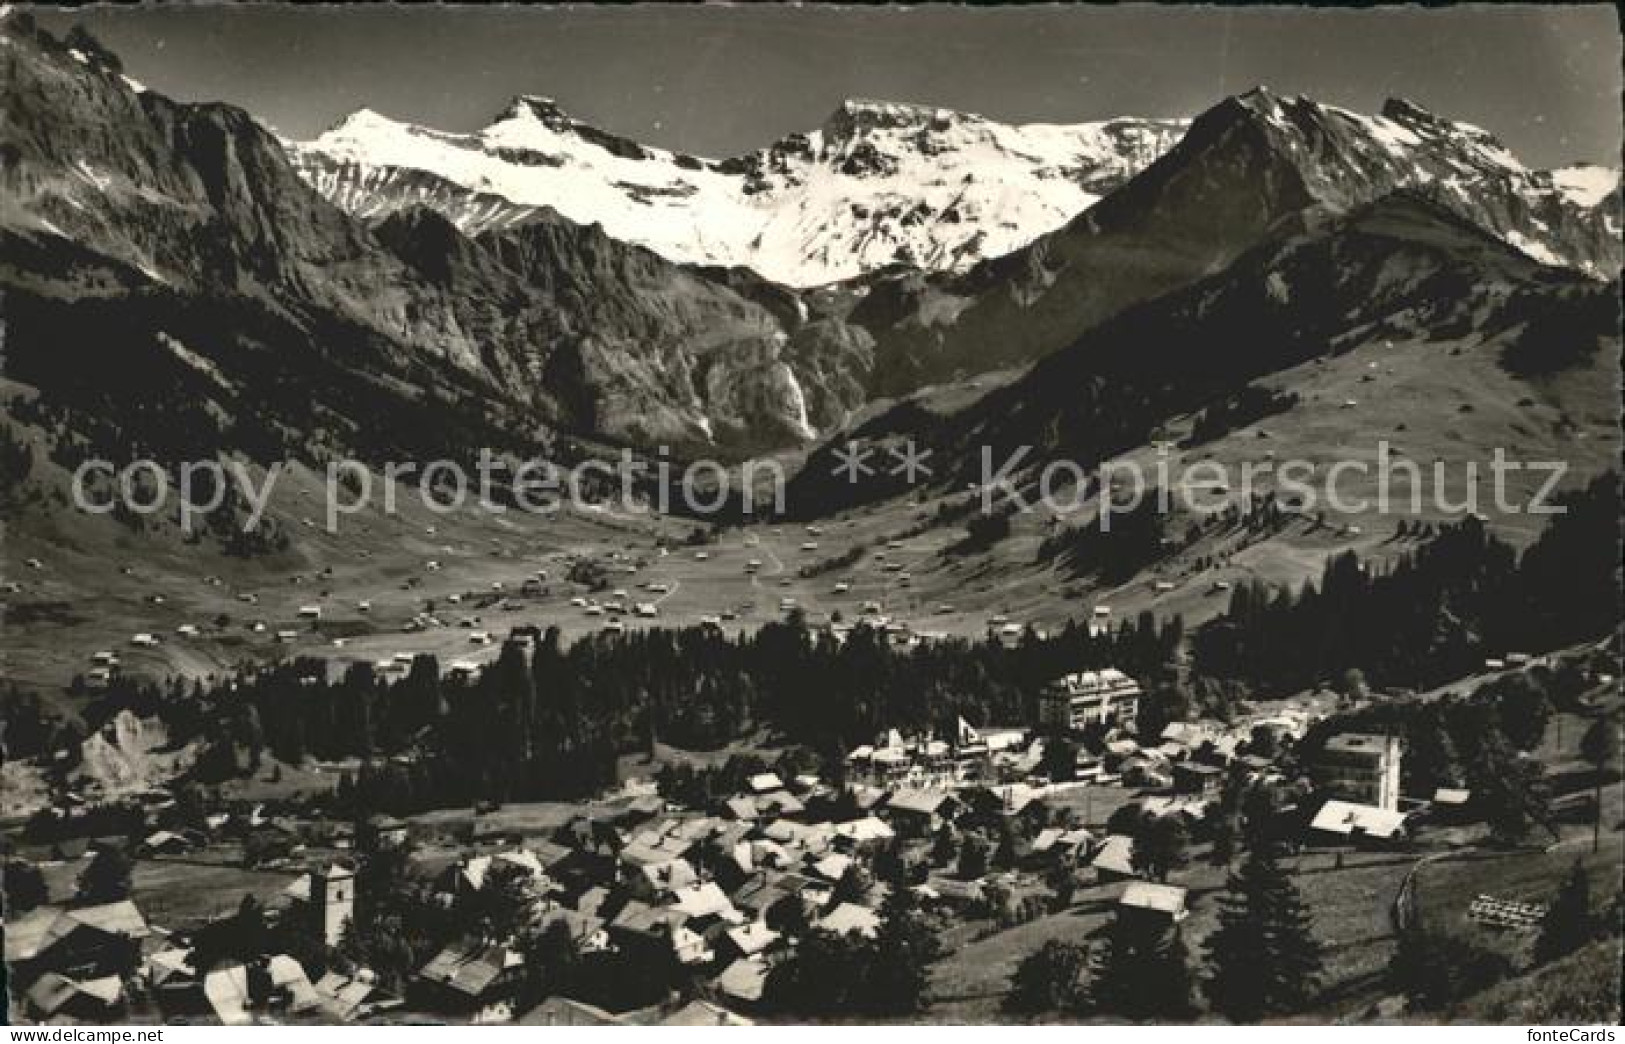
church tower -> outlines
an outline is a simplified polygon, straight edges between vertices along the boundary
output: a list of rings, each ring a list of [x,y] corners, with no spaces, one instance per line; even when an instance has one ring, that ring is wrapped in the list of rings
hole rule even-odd
[[[342,938],[345,926],[353,917],[355,880],[353,871],[344,865],[328,864],[311,870],[310,893],[311,909],[322,938],[329,949],[336,947]]]

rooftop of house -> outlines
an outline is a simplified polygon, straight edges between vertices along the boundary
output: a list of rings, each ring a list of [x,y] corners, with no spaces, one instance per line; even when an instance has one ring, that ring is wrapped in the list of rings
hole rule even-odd
[[[1101,847],[1089,864],[1095,868],[1126,875],[1132,875],[1133,838],[1127,835],[1109,835],[1103,842]]]
[[[322,1001],[299,961],[287,954],[278,954],[270,957],[267,962],[267,970],[273,987],[287,992],[290,1010],[297,1013],[310,1010],[321,1005]]]
[[[145,974],[148,980],[159,985],[176,979],[190,980],[195,978],[196,973],[191,964],[192,950],[177,947],[158,951],[150,954],[145,958]]]
[[[878,914],[866,907],[849,902],[840,904],[818,920],[817,926],[821,929],[837,935],[844,935],[855,932],[870,938],[878,931],[881,922]]]
[[[672,906],[690,917],[696,918],[717,915],[737,915],[727,896],[715,882],[695,880],[686,886],[672,890]]]
[[[688,914],[673,907],[655,906],[634,900],[627,903],[611,922],[611,926],[617,929],[646,935],[667,934],[680,927],[688,920]]]
[[[695,999],[660,1019],[658,1024],[670,1026],[712,1026],[721,1025],[744,1026],[755,1025],[752,1021],[711,1002]]]
[[[624,1023],[622,1018],[603,1009],[566,997],[553,995],[514,1021],[517,1026],[568,1026],[619,1025]]]
[[[1044,828],[1032,841],[1032,850],[1036,852],[1045,852],[1057,847],[1063,849],[1085,847],[1092,842],[1092,835],[1085,829],[1068,830],[1061,828]]]
[[[61,908],[53,906],[41,906],[12,918],[7,918],[4,933],[4,958],[8,965],[30,959],[40,951],[54,922],[63,912]]]
[[[854,860],[849,856],[838,854],[830,854],[811,863],[809,869],[818,876],[831,882],[839,881],[844,874],[854,865]]]
[[[937,897],[968,902],[980,901],[985,897],[985,891],[981,881],[966,881],[951,877],[935,876],[928,879],[927,886]]]
[[[643,863],[637,867],[640,874],[648,883],[658,889],[675,891],[689,887],[698,881],[698,874],[691,863],[684,859],[675,858],[660,862]]]
[[[132,938],[144,938],[151,934],[151,930],[136,904],[129,899],[115,902],[73,909],[65,912],[63,916],[73,921],[106,933],[121,935]]]
[[[1336,800],[1326,802],[1310,824],[1314,830],[1347,836],[1357,832],[1373,837],[1386,838],[1394,837],[1402,832],[1408,817],[1406,813],[1363,804]]]
[[[52,1018],[78,998],[85,998],[104,1008],[110,1008],[117,1004],[123,995],[123,984],[119,976],[113,975],[82,981],[77,981],[56,973],[47,973],[38,980],[28,992],[29,1004],[44,1018]]]
[[[363,970],[353,975],[348,975],[335,971],[330,971],[314,984],[315,991],[321,998],[324,1011],[337,1020],[350,1021],[357,1017],[367,1006],[395,1002],[395,999],[384,994],[371,972]]]
[[[152,930],[133,901],[123,900],[112,903],[69,909],[52,906],[42,906],[7,923],[5,927],[5,958],[8,963],[32,959],[77,930],[87,928],[103,934],[138,940],[150,937]]]
[[[879,840],[888,840],[894,837],[895,833],[887,823],[875,816],[868,816],[834,825],[837,836],[856,842],[863,842]]]
[[[780,938],[779,933],[768,927],[765,921],[757,920],[728,930],[726,934],[730,941],[743,955],[755,955],[765,949]]]
[[[1225,772],[1222,768],[1201,762],[1188,762],[1177,765],[1174,771],[1178,772],[1209,777],[1220,777]]]
[[[563,924],[569,932],[572,939],[579,945],[589,940],[603,928],[604,923],[602,919],[590,913],[558,905],[550,905],[537,916],[536,927],[544,931],[555,924]]]
[[[1051,692],[1073,697],[1104,696],[1126,696],[1139,694],[1141,690],[1138,683],[1118,669],[1109,667],[1094,671],[1086,671],[1067,674],[1051,682],[1049,687]]]
[[[1327,739],[1324,749],[1329,752],[1345,752],[1382,753],[1394,738],[1382,735],[1359,733],[1342,733]]]
[[[478,941],[465,941],[447,946],[432,958],[418,973],[420,979],[440,985],[472,998],[482,996],[504,972],[517,967],[524,963],[522,957],[505,945]]]
[[[794,795],[782,790],[761,795],[757,799],[758,803],[767,813],[780,816],[797,814],[806,810],[803,802]]]
[[[774,903],[785,897],[798,894],[799,886],[783,872],[761,871],[758,876],[750,878],[733,891],[731,897],[734,907],[762,913]]]
[[[1175,915],[1182,913],[1185,908],[1187,890],[1181,887],[1134,880],[1128,884],[1118,900],[1119,906]]]
[[[763,834],[769,839],[785,846],[793,846],[807,852],[821,852],[827,849],[835,835],[834,828],[828,824],[809,824],[787,819],[778,819],[763,828]]]
[[[723,996],[749,1003],[757,1002],[762,998],[769,968],[765,961],[749,957],[742,957],[733,962],[713,980],[713,987]]]
[[[748,781],[748,785],[751,791],[760,794],[782,789],[784,785],[778,774],[770,772],[753,775]]]
[[[894,792],[887,801],[886,807],[891,810],[926,815],[936,814],[943,806],[951,800],[951,795],[945,790],[913,789],[905,789]]]
[[[1153,795],[1138,800],[1137,806],[1143,814],[1160,818],[1169,815],[1180,815],[1199,820],[1206,817],[1209,804],[1197,795]]]

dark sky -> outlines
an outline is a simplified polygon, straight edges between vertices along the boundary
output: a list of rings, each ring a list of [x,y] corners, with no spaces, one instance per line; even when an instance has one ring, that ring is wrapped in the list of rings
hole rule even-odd
[[[844,96],[936,103],[1013,121],[1073,121],[1121,115],[1189,115],[1257,83],[1370,112],[1394,94],[1492,130],[1527,162],[1547,167],[1581,159],[1618,164],[1621,132],[1619,26],[1611,5],[1382,10],[1041,7],[993,9],[748,7],[396,8],[171,7],[40,14],[51,29],[82,21],[123,56],[128,73],[156,89],[185,100],[225,100],[241,105],[288,136],[309,137],[359,106],[452,131],[482,126],[516,93],[548,94],[581,119],[650,143],[716,157],[747,151],[791,131],[816,127]]]

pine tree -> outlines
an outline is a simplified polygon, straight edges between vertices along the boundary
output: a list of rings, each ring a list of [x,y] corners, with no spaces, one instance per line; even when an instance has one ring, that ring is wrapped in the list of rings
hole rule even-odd
[[[526,925],[532,905],[527,872],[520,867],[493,863],[480,887],[461,896],[452,911],[456,922],[465,933],[485,942],[498,942],[510,939]]]
[[[988,846],[980,836],[970,835],[965,838],[958,854],[957,874],[964,880],[978,880],[988,873]]]
[[[3,876],[6,916],[13,918],[49,901],[49,891],[42,873],[32,864],[22,860],[14,859],[5,863]]]
[[[1044,737],[1040,763],[1038,767],[1039,772],[1056,782],[1066,782],[1076,779],[1076,763],[1077,747],[1071,740],[1062,736],[1056,735]]]
[[[1004,1003],[1008,1011],[1029,1014],[1076,1010],[1085,995],[1082,979],[1088,967],[1088,954],[1084,947],[1057,939],[1052,939],[1023,959],[1011,978],[1011,987]]]
[[[1188,950],[1178,929],[1166,930],[1154,921],[1118,919],[1110,931],[1097,967],[1091,993],[1093,1005],[1099,1013],[1137,1020],[1158,1019],[1177,1019],[1187,1016],[1191,1009],[1192,985]]]
[[[1582,863],[1577,859],[1547,912],[1534,948],[1535,959],[1542,963],[1556,959],[1573,952],[1589,940],[1593,934],[1594,925],[1588,876]]]
[[[843,903],[857,903],[861,904],[871,885],[868,874],[860,864],[852,863],[835,884],[831,894],[830,905],[834,906]]]
[[[1185,865],[1188,835],[1179,817],[1171,816],[1148,816],[1141,820],[1134,832],[1131,864],[1134,870],[1151,880],[1165,882],[1170,872]]]
[[[824,931],[813,931],[802,940],[789,957],[774,964],[765,981],[762,1002],[766,1010],[802,1016],[822,1016],[849,1015],[870,1003],[871,989],[868,974],[872,964],[871,948],[855,933],[841,938]]]
[[[1045,873],[1045,881],[1054,893],[1054,905],[1056,909],[1065,909],[1071,905],[1077,889],[1077,881],[1074,868],[1069,859],[1063,858],[1055,858]]]
[[[921,918],[912,889],[899,888],[890,893],[879,911],[882,923],[876,934],[872,950],[874,966],[869,970],[866,992],[871,999],[870,1008],[875,1014],[906,1015],[923,1010],[929,979],[929,966],[941,953],[940,945],[929,925]]]
[[[1240,839],[1248,851],[1277,851],[1280,847],[1279,831],[1277,827],[1278,803],[1275,791],[1265,785],[1247,788],[1240,797]]]
[[[1234,858],[1236,845],[1236,828],[1234,819],[1222,815],[1215,819],[1213,827],[1213,837],[1209,860],[1212,865],[1228,867]]]
[[[1490,727],[1480,732],[1469,774],[1470,785],[1485,811],[1485,818],[1494,839],[1504,844],[1520,843],[1538,824],[1556,841],[1558,835],[1551,821],[1548,790],[1540,763],[1532,759],[1520,758],[1499,728]]]
[[[101,850],[81,874],[78,880],[78,898],[85,903],[109,903],[129,898],[131,891],[131,863],[120,849],[114,847]]]
[[[1580,740],[1580,754],[1594,769],[1594,820],[1593,853],[1600,850],[1602,811],[1601,793],[1606,769],[1619,755],[1619,725],[1610,718],[1599,718],[1590,725]]]
[[[805,901],[798,895],[787,895],[775,901],[763,914],[763,919],[770,929],[791,940],[799,940],[805,938],[811,930]]]
[[[992,858],[993,865],[1001,869],[1011,869],[1016,866],[1019,856],[1015,835],[1007,822],[1001,818],[997,824],[999,838],[998,843]]]
[[[1211,972],[1203,987],[1214,1008],[1237,1022],[1252,1023],[1267,1015],[1282,1015],[1300,1011],[1312,1000],[1318,988],[1322,967],[1321,946],[1311,933],[1311,919],[1298,891],[1281,867],[1272,845],[1254,847],[1237,872],[1230,877],[1227,894],[1220,899],[1219,925],[1207,940],[1207,961]]]
[[[1400,931],[1397,947],[1387,969],[1388,985],[1406,996],[1412,1008],[1421,1011],[1442,1009],[1483,990],[1511,974],[1512,967],[1506,956],[1464,938],[1413,926]]]
[[[573,985],[580,960],[579,948],[567,922],[555,919],[540,931],[528,927],[519,936],[517,948],[524,962],[524,973],[520,990],[521,1003],[533,1007],[551,995],[567,993]]]
[[[907,883],[908,867],[905,850],[901,839],[893,837],[873,858],[873,870],[877,879],[894,887],[904,887]]]

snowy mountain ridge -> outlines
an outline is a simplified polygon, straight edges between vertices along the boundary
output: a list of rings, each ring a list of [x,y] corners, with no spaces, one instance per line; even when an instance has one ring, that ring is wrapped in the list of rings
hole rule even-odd
[[[898,263],[936,270],[960,270],[986,257],[1007,253],[1070,220],[1165,152],[1183,133],[1189,121],[1125,119],[1091,123],[1011,125],[945,108],[853,99],[845,102],[816,130],[791,135],[744,156],[712,160],[638,144],[574,119],[550,99],[527,95],[514,98],[491,124],[471,134],[448,134],[360,109],[309,143],[284,142],[307,181],[348,211],[371,220],[411,205],[432,205],[469,234],[523,222],[542,206],[680,262],[752,268],[769,279],[791,286],[818,286]]]

